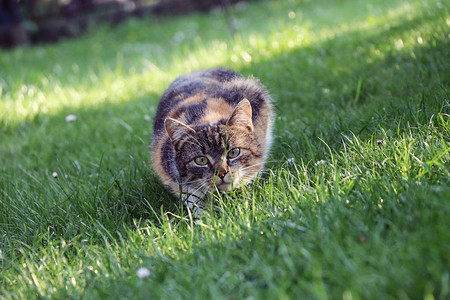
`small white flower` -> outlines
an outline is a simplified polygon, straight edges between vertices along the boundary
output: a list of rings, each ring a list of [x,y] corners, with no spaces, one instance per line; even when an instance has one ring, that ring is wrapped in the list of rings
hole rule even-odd
[[[293,164],[295,162],[295,158],[291,157],[292,158],[288,158],[286,161],[287,164]]]
[[[148,122],[152,119],[151,118],[149,115],[144,115],[144,120]]]
[[[150,276],[150,272],[147,268],[143,267],[142,267],[137,270],[137,274],[138,278],[143,279],[145,279],[149,277]]]
[[[324,160],[319,160],[321,161],[317,161],[314,165],[315,166],[317,166],[321,164],[325,164],[327,162]]]
[[[53,172],[52,175],[53,178],[58,178],[58,173],[57,172]]]
[[[326,88],[322,88],[322,93],[325,95],[329,95],[330,93],[330,89]]]
[[[404,43],[402,39],[399,39],[394,42],[396,43],[394,43],[397,50],[402,50],[404,47]]]
[[[72,114],[70,114],[65,117],[66,122],[75,122],[77,119],[76,115]]]
[[[3,256],[1,248],[0,251],[0,260],[3,260]]]

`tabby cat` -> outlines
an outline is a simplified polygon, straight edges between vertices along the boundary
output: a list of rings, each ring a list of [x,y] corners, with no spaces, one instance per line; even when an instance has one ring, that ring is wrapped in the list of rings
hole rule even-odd
[[[181,195],[185,205],[199,215],[203,213],[205,196],[211,191],[225,191],[250,183],[263,167],[268,155],[272,138],[271,133],[273,116],[271,104],[272,100],[265,87],[256,79],[252,77],[246,78],[231,70],[216,68],[180,76],[173,81],[161,98],[154,122],[154,134],[151,148],[152,152],[153,167],[162,182],[177,196]]]

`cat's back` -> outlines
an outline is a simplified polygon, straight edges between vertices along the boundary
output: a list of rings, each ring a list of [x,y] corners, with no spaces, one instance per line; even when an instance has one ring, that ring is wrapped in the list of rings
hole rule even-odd
[[[164,120],[168,117],[172,117],[177,118],[181,114],[181,110],[191,110],[193,114],[201,114],[204,109],[204,103],[205,98],[212,94],[216,93],[222,88],[224,83],[232,81],[236,79],[243,78],[240,74],[230,70],[222,68],[198,71],[179,76],[171,83],[162,96],[158,106],[154,122],[154,135],[157,137],[164,133]]]
[[[211,114],[211,107],[217,112],[222,114],[226,117],[230,112],[241,100],[245,98],[249,100],[251,104],[253,112],[253,122],[258,123],[261,111],[266,119],[271,110],[270,97],[265,87],[260,84],[258,80],[252,77],[247,78],[231,70],[220,68],[198,71],[179,76],[172,82],[164,93],[159,103],[154,121],[154,141],[165,135],[164,120],[168,117],[180,120],[189,125],[200,121],[202,116],[206,114]]]

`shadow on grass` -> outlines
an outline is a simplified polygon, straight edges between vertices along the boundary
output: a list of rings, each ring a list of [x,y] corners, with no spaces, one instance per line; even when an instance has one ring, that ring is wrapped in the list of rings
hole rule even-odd
[[[119,104],[105,103],[92,108],[65,109],[53,115],[38,115],[31,121],[19,123],[12,128],[5,126],[0,138],[5,141],[6,157],[12,167],[4,167],[0,188],[6,201],[0,202],[2,238],[30,246],[37,241],[36,236],[46,235],[49,242],[58,238],[69,240],[81,236],[102,239],[88,225],[96,222],[114,236],[135,225],[136,220],[147,219],[157,226],[160,212],[179,212],[179,202],[163,188],[150,168],[149,151],[152,123],[145,121],[145,115],[153,116],[159,95],[151,94]],[[266,84],[277,100],[276,141],[273,153],[274,160],[280,161],[290,156],[310,162],[329,155],[328,147],[321,142],[320,137],[336,152],[342,147],[341,136],[353,132],[373,139],[382,127],[395,130],[407,123],[415,124],[427,122],[431,116],[442,108],[448,82],[448,68],[442,69],[449,54],[448,46],[445,40],[437,41],[435,45],[416,47],[413,52],[402,52],[388,46],[392,40],[382,41],[385,36],[401,36],[434,18],[430,16],[426,18],[399,21],[396,26],[373,33],[369,30],[347,33],[314,45],[290,51],[268,60],[255,62],[238,70],[244,74],[253,74]],[[377,46],[385,52],[377,58],[366,61]],[[79,116],[75,123],[67,123],[64,119],[69,113]],[[438,95],[427,95],[436,85],[443,92]],[[306,151],[308,144],[312,146],[312,154]],[[52,178],[53,171],[58,173],[58,178]]]

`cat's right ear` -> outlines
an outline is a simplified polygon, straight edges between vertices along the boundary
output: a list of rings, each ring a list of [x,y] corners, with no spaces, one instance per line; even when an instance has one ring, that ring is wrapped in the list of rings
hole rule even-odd
[[[177,144],[192,133],[195,133],[195,130],[182,122],[172,118],[166,118],[164,122],[165,128],[171,140],[174,145]]]
[[[239,126],[247,128],[249,131],[253,131],[252,114],[252,108],[250,103],[248,99],[245,98],[239,102],[230,116],[226,123],[227,125],[234,126]]]

